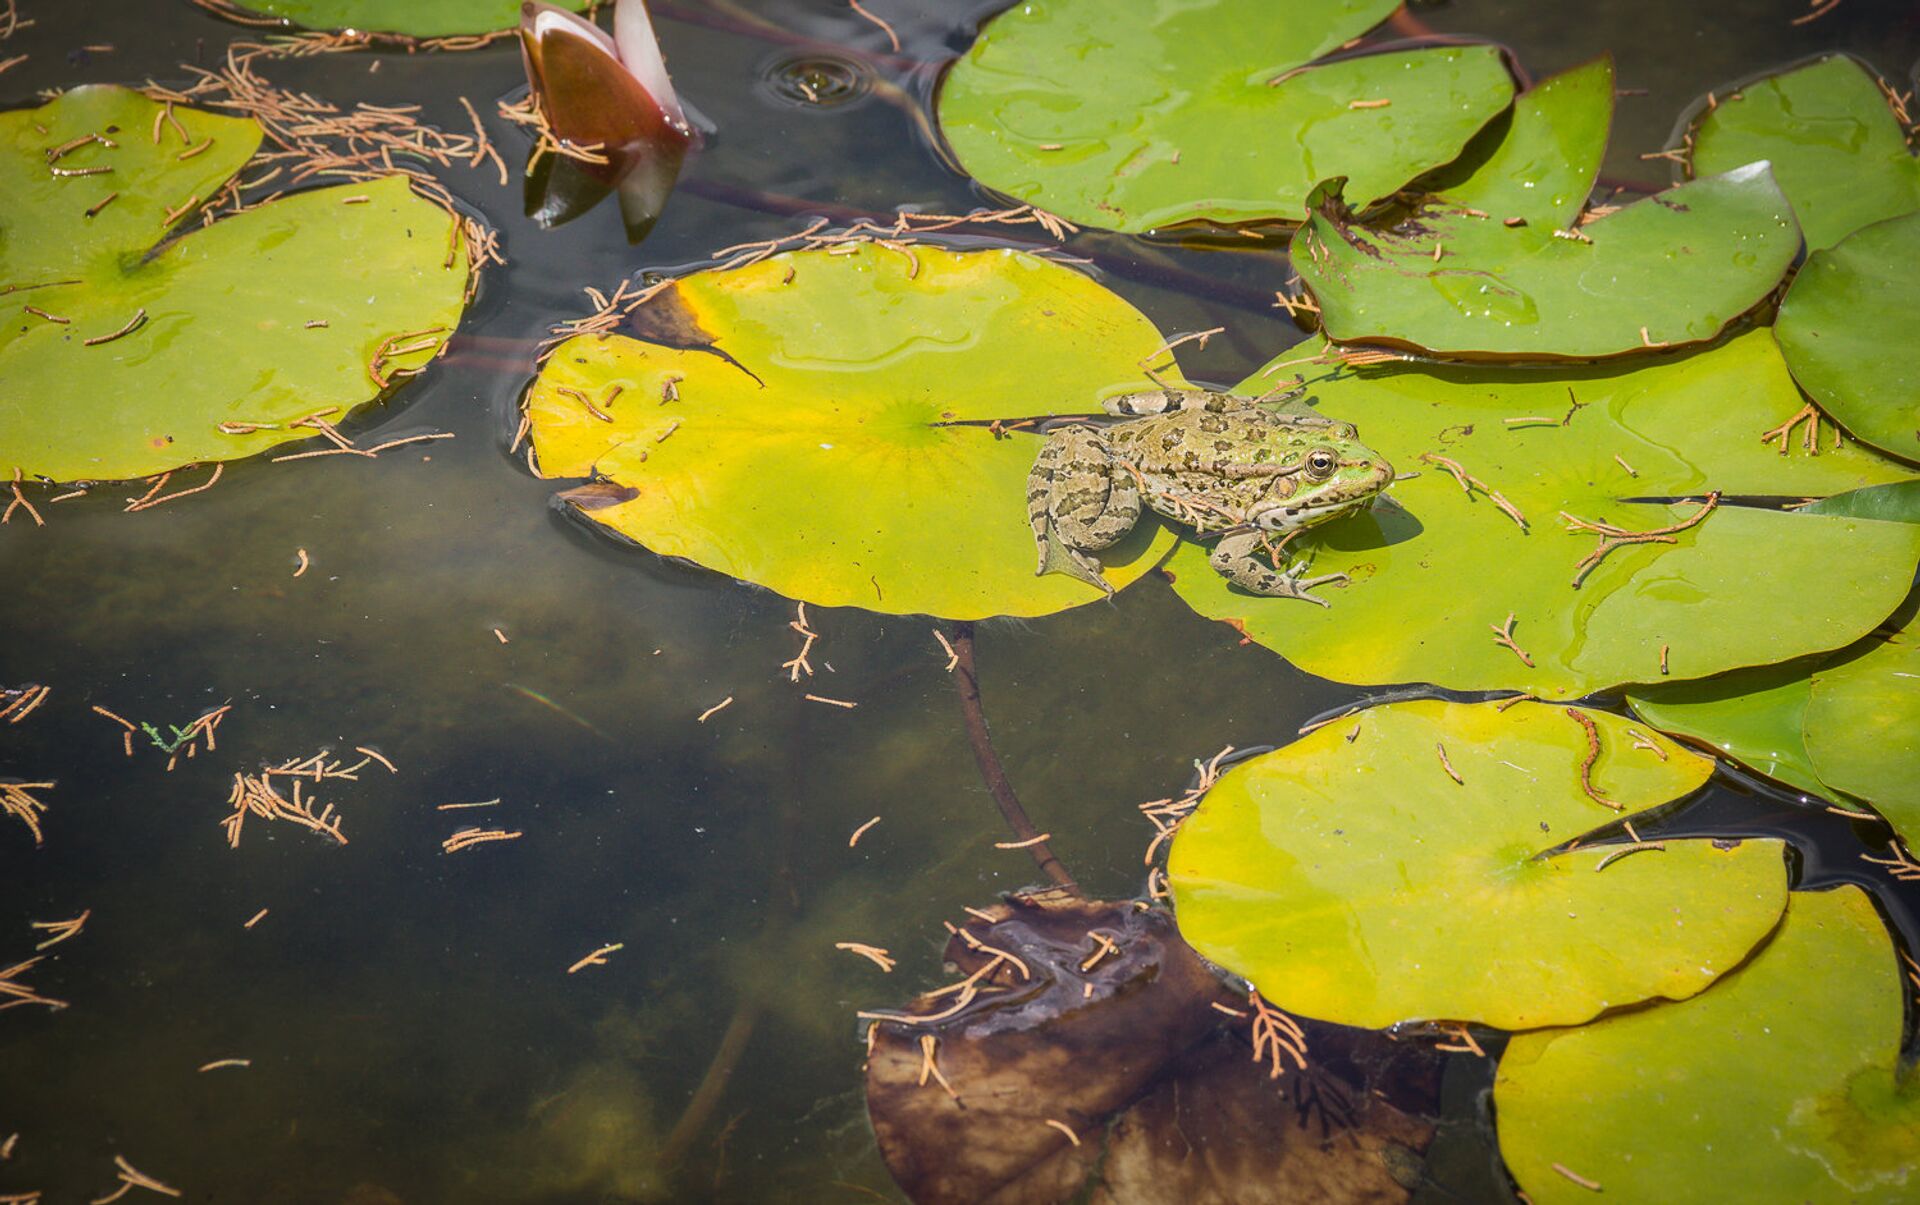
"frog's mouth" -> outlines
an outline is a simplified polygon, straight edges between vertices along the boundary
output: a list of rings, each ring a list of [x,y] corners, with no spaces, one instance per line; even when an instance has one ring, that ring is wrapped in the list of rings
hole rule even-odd
[[[1239,530],[1251,531],[1257,530],[1275,533],[1287,533],[1311,527],[1344,514],[1364,509],[1372,495],[1361,496],[1275,507],[1261,512]]]

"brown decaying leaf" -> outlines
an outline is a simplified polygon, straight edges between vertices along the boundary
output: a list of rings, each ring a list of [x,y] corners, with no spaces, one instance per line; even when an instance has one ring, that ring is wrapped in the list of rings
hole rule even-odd
[[[957,928],[945,954],[963,980],[980,972],[970,1003],[953,1012],[964,991],[924,995],[902,1014],[952,1014],[928,1025],[879,1020],[867,1072],[868,1108],[882,1153],[899,1184],[919,1205],[1024,1205],[1080,1199],[1113,1203],[1397,1202],[1406,1200],[1433,1131],[1427,1120],[1437,1091],[1439,1058],[1423,1045],[1307,1021],[1311,1067],[1273,1081],[1251,1058],[1246,1024],[1211,1007],[1217,1002],[1245,1011],[1245,1001],[1226,988],[1180,938],[1169,914],[1127,902],[1095,902],[1051,891],[1013,896]],[[926,1072],[926,1037],[952,1096]]]
[[[639,496],[639,489],[610,481],[588,483],[559,492],[555,497],[560,501],[583,511],[603,509],[629,501]]]

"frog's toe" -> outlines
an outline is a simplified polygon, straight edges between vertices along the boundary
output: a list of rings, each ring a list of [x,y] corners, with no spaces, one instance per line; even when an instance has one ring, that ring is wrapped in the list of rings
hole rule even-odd
[[[1102,575],[1102,566],[1095,557],[1062,541],[1057,534],[1051,533],[1042,543],[1037,576],[1053,571],[1069,575],[1098,588],[1110,597],[1114,592],[1113,588]]]
[[[1332,583],[1349,581],[1348,574],[1335,573],[1305,578],[1306,562],[1298,561],[1280,571],[1243,549],[1244,542],[1230,537],[1216,548],[1210,560],[1216,571],[1244,590],[1266,597],[1296,598],[1330,608],[1330,602],[1311,593],[1317,587]]]

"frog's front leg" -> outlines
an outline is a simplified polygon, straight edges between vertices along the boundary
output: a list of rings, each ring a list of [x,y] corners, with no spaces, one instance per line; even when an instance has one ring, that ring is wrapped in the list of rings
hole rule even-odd
[[[1037,575],[1053,571],[1066,573],[1112,594],[1113,590],[1101,574],[1101,564],[1090,553],[1109,547],[1132,529],[1140,514],[1140,494],[1131,472],[1112,451],[1104,435],[1089,427],[1069,427],[1047,436],[1030,474],[1027,496],[1029,519],[1038,550]]]
[[[1120,395],[1103,400],[1102,405],[1106,413],[1117,416],[1142,416],[1194,410],[1205,410],[1217,413],[1245,409],[1256,405],[1255,400],[1245,396],[1198,389],[1161,389]]]
[[[1212,567],[1236,585],[1253,593],[1265,596],[1297,598],[1326,607],[1331,604],[1309,592],[1316,587],[1333,582],[1349,580],[1345,573],[1337,573],[1302,579],[1307,563],[1295,560],[1285,571],[1277,570],[1257,554],[1263,545],[1260,532],[1242,532],[1223,536],[1217,543],[1210,557]]]

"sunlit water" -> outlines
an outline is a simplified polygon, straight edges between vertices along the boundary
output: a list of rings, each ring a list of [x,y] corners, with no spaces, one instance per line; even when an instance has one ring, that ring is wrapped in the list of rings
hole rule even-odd
[[[47,528],[0,527],[0,683],[47,682],[54,694],[26,724],[0,728],[0,776],[52,780],[45,849],[0,821],[0,965],[31,953],[29,922],[93,915],[30,979],[71,1008],[0,1012],[0,1138],[19,1132],[0,1192],[44,1189],[52,1202],[111,1190],[115,1153],[202,1201],[897,1200],[865,1124],[855,1008],[895,1005],[940,980],[941,921],[1037,878],[1025,854],[992,848],[1006,833],[977,777],[931,621],[813,610],[815,679],[795,687],[780,667],[799,647],[784,599],[614,543],[564,517],[507,447],[536,340],[622,274],[699,262],[719,246],[792,232],[807,213],[966,208],[984,199],[944,165],[902,107],[969,38],[982,4],[878,1],[907,46],[838,105],[795,102],[796,60],[885,52],[881,31],[830,0],[686,1],[653,6],[680,90],[717,127],[646,244],[630,250],[609,206],[557,231],[536,230],[486,168],[442,177],[502,232],[509,268],[491,271],[447,358],[350,431],[458,436],[383,456],[235,465],[209,494],[128,516],[114,491],[49,508]],[[1091,895],[1137,894],[1149,830],[1132,805],[1179,789],[1197,756],[1289,739],[1301,723],[1362,693],[1311,678],[1195,615],[1153,578],[1109,604],[979,632],[981,678],[999,750],[1028,809]],[[1665,165],[1642,161],[1698,92],[1819,49],[1849,48],[1896,72],[1920,52],[1920,27],[1899,3],[1858,0],[1799,30],[1791,2],[1541,6],[1510,0],[1419,9],[1429,25],[1504,40],[1537,77],[1611,48],[1625,88],[1606,174],[1615,183],[1663,184]],[[1076,242],[1162,330],[1229,329],[1184,362],[1191,377],[1229,383],[1299,336],[1270,305],[1278,252],[1215,252],[1092,234]],[[38,87],[171,78],[248,34],[181,3],[21,0],[34,24],[0,48],[31,60],[0,77],[0,104],[27,104]],[[350,54],[262,65],[269,79],[344,102],[426,103],[425,119],[462,128],[461,94],[486,113],[522,81],[516,51],[450,55]],[[1870,886],[1911,941],[1916,899],[1871,870],[1846,822],[1721,785],[1678,820],[1681,829],[1792,835],[1806,882],[1846,878]],[[361,744],[394,761],[315,792],[338,808],[349,844],[255,822],[230,850],[219,826],[234,771]],[[1506,1200],[1475,1091],[1490,1073],[1471,1058],[1458,1066],[1428,1199]],[[745,1009],[758,1018],[721,1105],[669,1177],[656,1158],[731,1022]],[[176,764],[150,748],[130,759],[94,703],[134,720],[178,724],[230,700],[216,750]],[[448,856],[439,842],[475,819],[525,836]],[[902,958],[891,977],[832,947],[868,941]],[[489,118],[516,170],[525,140]],[[806,689],[860,703],[850,711],[803,701]],[[851,850],[847,834],[875,814],[884,819]],[[566,969],[611,942],[607,965]],[[838,66],[797,74],[839,88]]]

